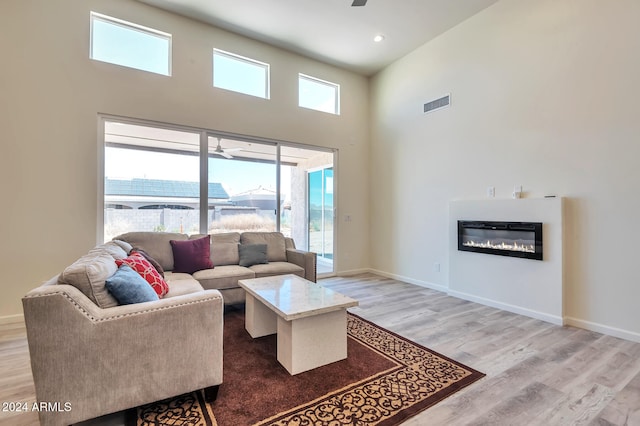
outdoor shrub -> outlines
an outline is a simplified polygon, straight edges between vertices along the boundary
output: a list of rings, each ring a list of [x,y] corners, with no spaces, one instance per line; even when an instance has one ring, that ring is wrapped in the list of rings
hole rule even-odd
[[[252,213],[254,214],[243,214],[223,216],[218,220],[210,224],[209,229],[210,232],[229,232],[234,231],[238,232],[247,231],[275,231],[276,227],[275,219]]]

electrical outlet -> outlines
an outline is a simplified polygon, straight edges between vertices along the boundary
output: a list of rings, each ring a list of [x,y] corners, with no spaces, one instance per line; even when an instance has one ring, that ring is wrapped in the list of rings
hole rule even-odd
[[[487,197],[492,198],[496,197],[495,196],[495,187],[491,186],[489,187],[487,187]]]
[[[436,272],[440,272],[440,263],[435,263],[434,266],[434,271]]]
[[[513,187],[515,188],[514,189],[512,194],[512,198],[515,199],[521,198],[522,194],[522,185],[517,185]]]

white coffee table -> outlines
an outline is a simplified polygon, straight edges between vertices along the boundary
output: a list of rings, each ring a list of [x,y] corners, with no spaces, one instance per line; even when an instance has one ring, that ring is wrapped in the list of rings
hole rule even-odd
[[[358,306],[358,301],[295,275],[280,275],[269,277],[239,280],[239,285],[246,290],[245,328],[253,338],[277,333],[277,360],[293,375],[347,358],[347,323],[346,308]]]

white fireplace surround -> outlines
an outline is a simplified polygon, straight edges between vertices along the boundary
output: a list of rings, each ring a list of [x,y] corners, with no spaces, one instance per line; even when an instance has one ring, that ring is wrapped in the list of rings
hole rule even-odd
[[[544,198],[539,199],[458,200],[450,202],[449,211],[449,295],[539,319],[563,326],[563,198]],[[482,221],[543,222],[543,261],[461,251],[457,250],[457,220]]]

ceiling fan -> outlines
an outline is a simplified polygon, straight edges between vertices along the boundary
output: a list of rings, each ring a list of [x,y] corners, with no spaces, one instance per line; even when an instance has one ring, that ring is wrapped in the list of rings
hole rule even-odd
[[[368,0],[354,0],[352,4],[352,6],[362,6],[366,5],[367,1]]]
[[[223,149],[221,146],[221,138],[217,138],[218,143],[215,149],[215,150],[211,153],[216,154],[228,159],[232,159],[234,157],[228,153],[231,152],[240,151],[243,149],[241,148]]]

